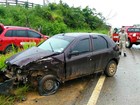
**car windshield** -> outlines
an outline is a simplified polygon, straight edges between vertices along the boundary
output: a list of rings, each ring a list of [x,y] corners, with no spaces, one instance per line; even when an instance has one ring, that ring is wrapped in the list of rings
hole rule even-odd
[[[128,32],[140,32],[140,28],[128,28]]]
[[[47,40],[38,46],[40,48],[44,50],[48,50],[54,52],[61,52],[59,53],[63,52],[66,47],[72,42],[74,38],[70,37],[62,36],[56,36],[52,37]]]

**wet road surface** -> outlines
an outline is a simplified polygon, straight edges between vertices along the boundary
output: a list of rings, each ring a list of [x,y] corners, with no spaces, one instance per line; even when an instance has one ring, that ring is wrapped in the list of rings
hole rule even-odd
[[[100,96],[98,100],[96,105],[139,105],[140,103],[140,46],[133,46],[133,48],[129,49],[127,49],[127,57],[123,57],[121,56],[120,62],[118,68],[118,70],[116,74],[113,78],[106,78],[103,88],[100,94]]]

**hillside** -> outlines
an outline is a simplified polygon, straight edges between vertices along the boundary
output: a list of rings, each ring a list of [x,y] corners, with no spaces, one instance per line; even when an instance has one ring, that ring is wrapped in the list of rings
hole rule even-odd
[[[65,3],[64,4],[61,0],[59,4],[51,3],[45,6],[39,6],[39,5],[32,8],[29,8],[18,5],[16,6],[6,6],[0,5],[0,22],[4,24],[5,25],[22,26],[26,26],[37,30],[40,29],[43,34],[52,35],[58,33],[66,32],[81,31],[86,31],[91,32],[97,30],[106,30],[107,28],[107,26],[105,22],[104,23],[105,18],[101,15],[103,14],[97,12],[95,8],[91,9],[88,7],[83,8],[79,7],[71,7]]]

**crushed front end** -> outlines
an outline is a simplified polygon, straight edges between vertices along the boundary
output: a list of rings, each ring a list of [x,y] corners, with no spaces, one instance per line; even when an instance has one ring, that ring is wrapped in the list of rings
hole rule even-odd
[[[5,69],[1,71],[0,72],[1,77],[0,78],[0,94],[8,95],[13,94],[12,92],[14,91],[12,91],[14,86],[16,86],[21,83],[23,84],[27,83],[27,75],[21,72],[21,69],[19,67],[15,66],[12,65],[12,66],[7,65],[6,69]]]

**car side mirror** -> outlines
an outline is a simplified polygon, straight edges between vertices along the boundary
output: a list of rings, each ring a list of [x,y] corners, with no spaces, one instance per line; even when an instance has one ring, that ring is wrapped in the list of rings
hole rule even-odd
[[[68,55],[69,58],[74,55],[79,55],[79,51],[71,51]]]

